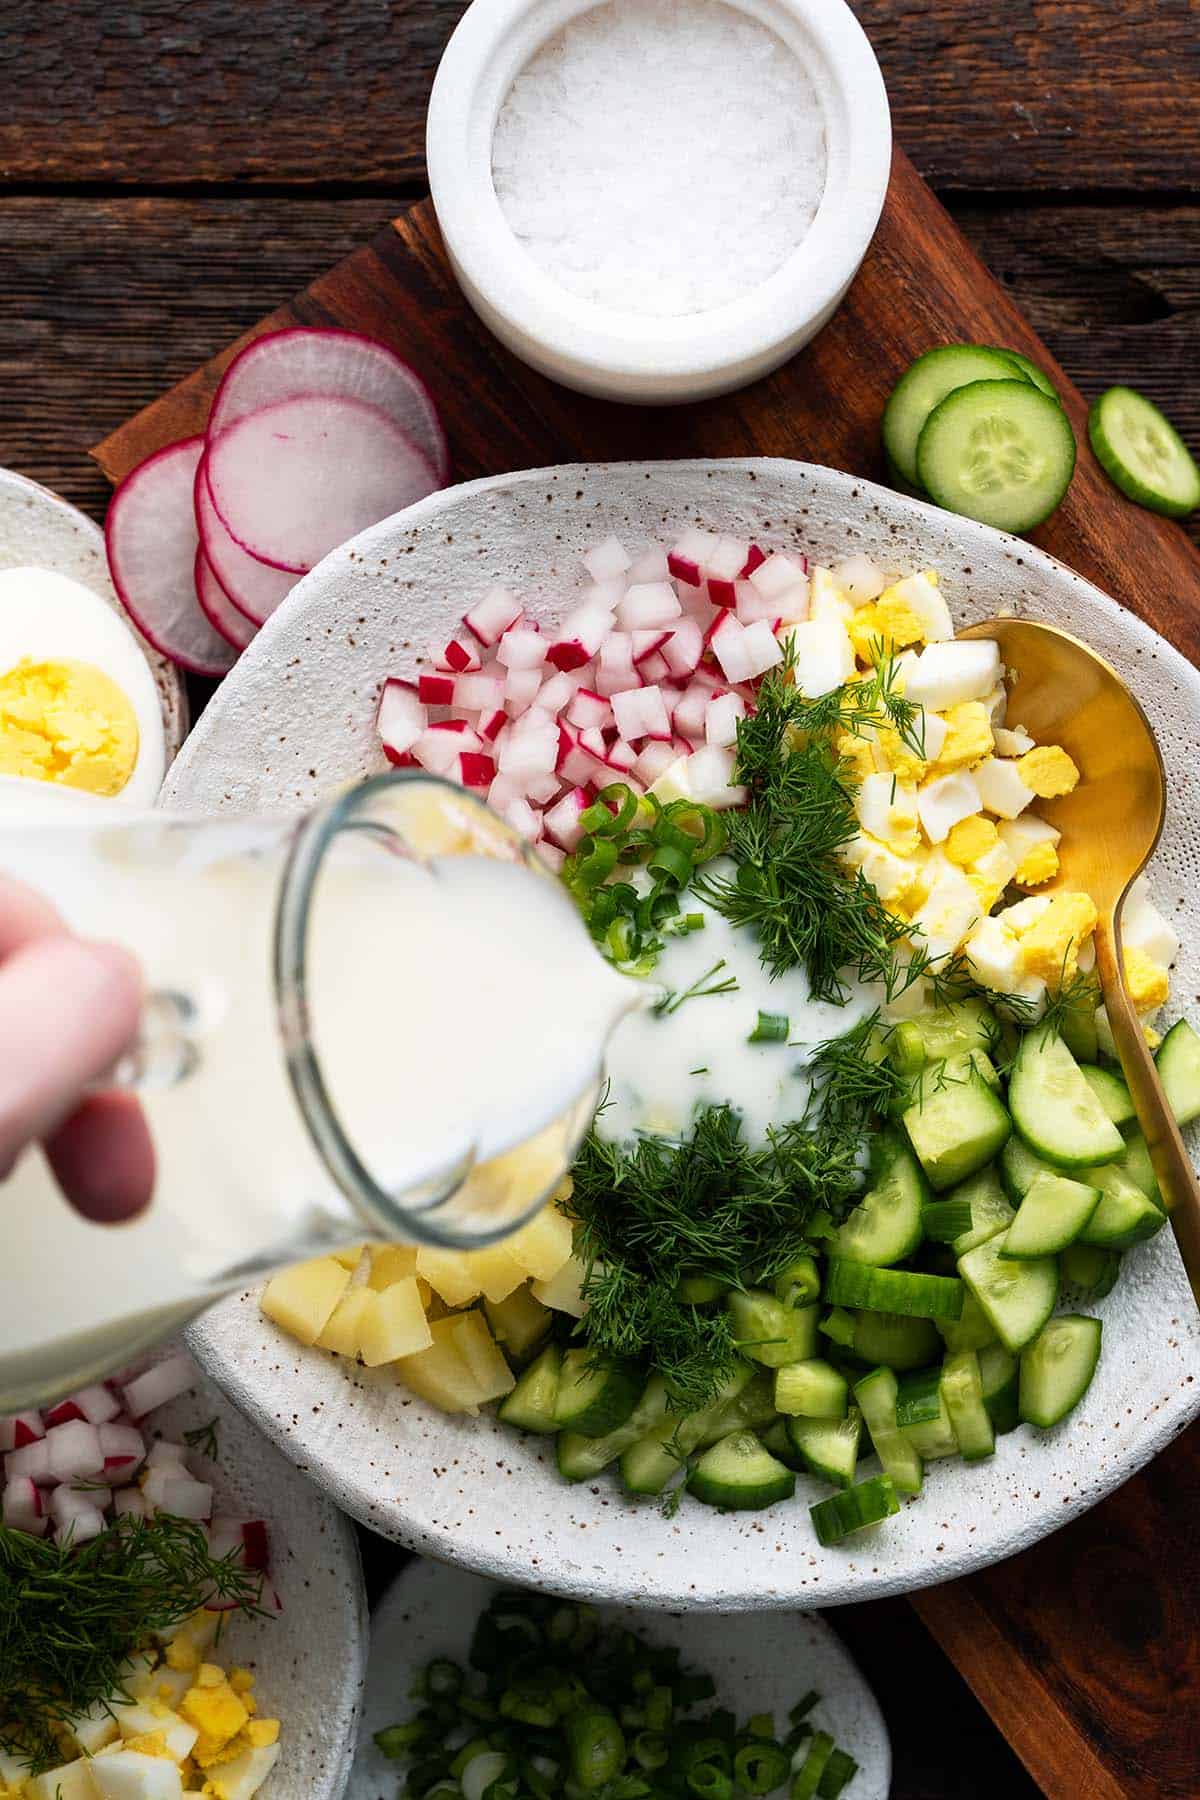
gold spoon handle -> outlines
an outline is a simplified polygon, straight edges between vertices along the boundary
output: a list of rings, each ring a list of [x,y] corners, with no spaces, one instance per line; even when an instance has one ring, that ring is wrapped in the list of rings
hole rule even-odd
[[[1200,1185],[1177,1125],[1169,1107],[1138,1017],[1126,994],[1119,961],[1119,933],[1113,913],[1102,914],[1095,932],[1097,968],[1115,1045],[1194,1296],[1200,1306]]]

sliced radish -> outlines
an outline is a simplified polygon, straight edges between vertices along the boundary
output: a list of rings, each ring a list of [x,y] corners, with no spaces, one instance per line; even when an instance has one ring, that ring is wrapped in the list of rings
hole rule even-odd
[[[518,776],[536,776],[555,772],[559,749],[559,728],[556,721],[538,709],[533,709],[514,725],[499,748],[498,765],[502,773]]]
[[[594,772],[594,762],[581,743],[579,736],[560,724],[559,731],[559,747],[556,762],[556,773],[565,781],[577,786],[585,786],[592,780]]]
[[[197,1378],[195,1368],[189,1357],[183,1354],[174,1354],[159,1362],[123,1386],[122,1393],[126,1410],[133,1419],[138,1419],[179,1397],[195,1385]]]
[[[505,588],[497,586],[490,589],[474,607],[464,615],[464,623],[481,644],[489,648],[498,643],[501,637],[523,617],[523,610],[518,600]]]
[[[86,1421],[86,1417],[74,1398],[67,1398],[46,1411],[45,1418],[46,1425],[49,1429],[75,1420]]]
[[[4,1469],[6,1480],[28,1477],[40,1485],[49,1485],[55,1478],[51,1471],[51,1455],[48,1441],[44,1438],[27,1444],[7,1454],[4,1460]]]
[[[661,652],[656,652],[639,664],[638,673],[643,683],[650,685],[668,680],[671,676],[670,666]]]
[[[523,799],[514,799],[503,811],[502,817],[523,837],[530,842],[536,842],[541,835],[541,816]]]
[[[449,476],[448,450],[437,410],[423,382],[401,358],[380,342],[357,334],[333,329],[293,327],[255,338],[228,366],[215,396],[209,420],[210,437],[242,418],[277,402],[304,396],[323,396],[367,403],[384,413],[418,448],[435,473],[437,486],[444,486]]]
[[[626,775],[633,771],[637,760],[637,752],[629,742],[619,739],[609,746],[606,760],[610,767]]]
[[[254,624],[261,625],[277,609],[299,578],[293,572],[275,569],[250,556],[227,532],[216,510],[207,482],[205,460],[203,456],[195,472],[193,506],[201,544],[210,567],[233,606]]]
[[[194,579],[198,536],[193,507],[194,478],[204,448],[202,438],[193,438],[167,447],[138,466],[118,487],[109,506],[105,529],[109,568],[118,595],[136,625],[155,648],[191,672],[212,677],[222,676],[233,664],[238,653],[213,628],[199,606]]]
[[[560,797],[563,783],[557,773],[548,773],[524,778],[525,797],[533,804],[543,808]]]
[[[202,546],[198,546],[194,566],[194,581],[197,598],[202,611],[213,629],[237,652],[244,650],[257,634],[258,627],[247,619],[233,604],[225,592],[207,559]]]
[[[196,1480],[186,1472],[154,1471],[143,1484],[143,1492],[148,1505],[154,1507],[156,1511],[197,1522],[212,1518],[213,1489],[210,1485]]]
[[[700,682],[693,682],[676,703],[673,714],[674,729],[690,739],[697,740],[704,735],[708,707],[713,697],[712,690]]]
[[[270,1559],[268,1526],[262,1519],[243,1522],[241,1527],[244,1558],[247,1567],[252,1570],[263,1571],[269,1567]]]
[[[395,765],[410,750],[428,724],[427,709],[407,684],[390,678],[384,683],[377,715],[377,726],[385,756]]]
[[[249,413],[209,435],[206,462],[207,486],[225,530],[251,555],[278,568],[301,573],[315,566],[325,555],[363,530],[435,492],[439,484],[434,468],[409,437],[381,409],[357,399],[313,394],[286,399]]]
[[[672,632],[662,629],[639,630],[632,633],[632,658],[635,668],[648,659],[658,654],[669,640]]]
[[[766,559],[766,554],[757,544],[751,543],[746,560],[740,574],[742,579],[748,578]]]

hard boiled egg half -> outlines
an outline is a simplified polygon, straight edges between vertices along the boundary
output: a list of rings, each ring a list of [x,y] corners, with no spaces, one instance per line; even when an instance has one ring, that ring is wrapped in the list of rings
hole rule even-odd
[[[140,647],[120,617],[98,594],[71,578],[45,568],[21,567],[0,572],[0,814],[52,790],[124,807],[147,808],[153,804],[165,774],[166,755],[161,705],[154,677]]]

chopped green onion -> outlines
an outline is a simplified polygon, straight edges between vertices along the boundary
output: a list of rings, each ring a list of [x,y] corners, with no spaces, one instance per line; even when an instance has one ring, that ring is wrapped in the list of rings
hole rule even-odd
[[[414,1721],[407,1724],[389,1727],[374,1734],[374,1742],[382,1754],[391,1761],[406,1754],[427,1736],[426,1728],[421,1722]]]
[[[745,1745],[734,1755],[734,1779],[738,1788],[751,1795],[767,1795],[782,1785],[790,1771],[791,1758],[781,1745],[769,1737]]]
[[[611,1712],[596,1709],[573,1714],[564,1721],[564,1726],[573,1779],[584,1789],[590,1791],[602,1787],[619,1773],[625,1761],[626,1747],[624,1735],[617,1720]]]
[[[790,1018],[785,1015],[764,1012],[760,1010],[757,1017],[757,1024],[746,1040],[751,1043],[781,1043],[787,1041],[790,1030]]]

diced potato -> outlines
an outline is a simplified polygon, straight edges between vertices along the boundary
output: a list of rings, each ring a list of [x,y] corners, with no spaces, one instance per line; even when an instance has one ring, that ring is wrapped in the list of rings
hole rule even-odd
[[[505,1242],[504,1247],[528,1274],[537,1280],[549,1280],[561,1270],[571,1256],[573,1229],[570,1219],[552,1202]]]
[[[62,1722],[62,1730],[68,1741],[69,1747],[82,1756],[91,1756],[118,1737],[117,1723],[109,1709],[99,1701],[86,1710],[66,1717]]]
[[[357,1268],[364,1252],[371,1247],[363,1242],[336,1250],[331,1253],[334,1259],[343,1267],[353,1273]]]
[[[166,1705],[155,1700],[129,1703],[114,1699],[112,1705],[121,1737],[126,1739],[162,1733],[168,1754],[179,1763],[192,1752],[199,1735],[198,1729]]]
[[[262,1295],[261,1310],[266,1316],[302,1343],[312,1345],[325,1327],[349,1284],[350,1272],[331,1256],[292,1266],[272,1278]]]
[[[395,1366],[397,1377],[415,1393],[445,1412],[476,1412],[481,1402],[478,1385],[454,1336],[456,1318],[450,1317],[430,1324],[429,1330],[433,1341],[429,1348],[400,1360]]]
[[[183,1793],[181,1773],[175,1762],[125,1749],[114,1754],[98,1757],[91,1766],[90,1800],[179,1800]]]
[[[96,1789],[91,1780],[89,1760],[82,1759],[53,1769],[26,1781],[23,1791],[29,1800],[96,1800]]]
[[[526,1357],[543,1338],[550,1326],[550,1313],[525,1285],[498,1303],[485,1301],[485,1313],[494,1336],[507,1352],[519,1359]]]
[[[506,1242],[469,1252],[471,1270],[485,1299],[495,1302],[503,1301],[526,1280],[526,1272],[512,1254]]]
[[[350,1358],[358,1358],[360,1344],[360,1336],[365,1319],[374,1306],[378,1297],[371,1287],[360,1285],[349,1287],[316,1340],[316,1346]]]
[[[415,1277],[411,1275],[375,1295],[375,1304],[365,1314],[360,1324],[359,1349],[365,1364],[372,1368],[413,1355],[428,1348],[433,1342]]]
[[[418,1251],[414,1245],[390,1244],[372,1247],[368,1285],[377,1291],[382,1291],[395,1283],[414,1275],[417,1270]]]
[[[551,1279],[531,1283],[531,1291],[535,1298],[551,1310],[564,1312],[578,1318],[583,1316],[586,1309],[582,1294],[582,1288],[586,1273],[584,1265],[572,1255]]]
[[[480,1287],[472,1269],[469,1256],[462,1252],[423,1247],[418,1251],[417,1272],[449,1307],[465,1305],[479,1296]]]
[[[511,1391],[515,1385],[515,1379],[503,1354],[497,1347],[480,1312],[472,1310],[458,1316],[452,1321],[454,1341],[478,1386],[481,1402],[492,1401]]]

